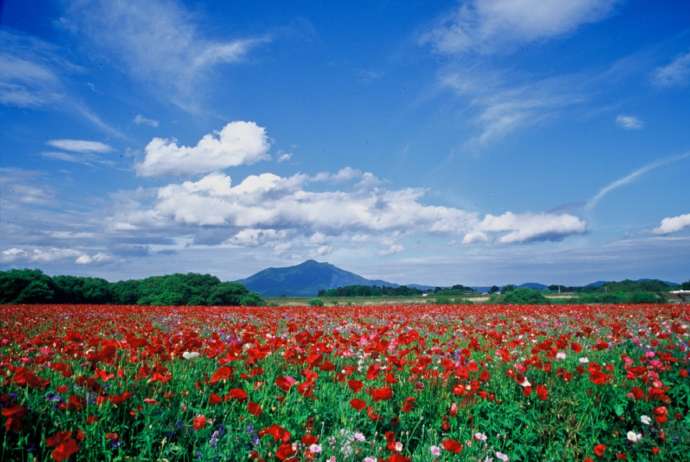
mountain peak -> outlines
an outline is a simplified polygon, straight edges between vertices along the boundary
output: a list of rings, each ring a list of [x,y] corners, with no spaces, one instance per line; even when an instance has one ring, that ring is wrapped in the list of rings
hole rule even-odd
[[[309,266],[324,266],[322,265],[333,266],[328,263],[324,262],[319,262],[313,259],[308,259],[297,265],[296,266],[296,267]]]
[[[370,280],[351,272],[344,270],[326,262],[320,262],[310,259],[294,266],[265,269],[243,280],[239,281],[251,290],[265,296],[316,296],[320,290],[329,289],[350,285],[379,286],[388,286],[395,287],[395,284],[380,280]]]

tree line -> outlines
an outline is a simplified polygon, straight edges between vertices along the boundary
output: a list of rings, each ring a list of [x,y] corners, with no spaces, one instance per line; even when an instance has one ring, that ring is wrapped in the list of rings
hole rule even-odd
[[[71,276],[49,276],[39,270],[25,269],[15,269],[0,272],[0,304],[49,303],[151,305],[233,305],[256,306],[266,304],[260,296],[251,292],[241,284],[234,282],[223,282],[213,275],[190,273],[183,274],[179,273],[161,276],[110,282],[102,278]]]

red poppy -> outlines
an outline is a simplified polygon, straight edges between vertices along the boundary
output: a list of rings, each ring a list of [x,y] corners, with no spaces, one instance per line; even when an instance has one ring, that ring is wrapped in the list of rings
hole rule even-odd
[[[193,418],[192,424],[195,431],[196,430],[200,430],[206,427],[207,423],[207,418],[203,415],[198,415]]]
[[[258,417],[262,413],[262,409],[260,405],[254,402],[248,402],[247,405],[247,409],[249,413],[253,415]]]
[[[413,397],[407,397],[404,401],[401,407],[401,411],[404,412],[411,412],[414,408],[416,399]]]
[[[283,461],[291,457],[296,452],[292,445],[288,442],[284,442],[286,443],[281,444],[276,452],[276,456],[279,460]]]
[[[453,439],[446,439],[442,441],[442,445],[445,450],[452,453],[457,454],[461,452],[463,448],[462,444],[457,441]]]
[[[51,436],[46,439],[46,446],[54,448],[50,456],[57,462],[61,462],[68,459],[79,450],[79,447],[76,440],[72,436],[72,431],[66,431],[64,432],[59,432]]]
[[[348,381],[348,385],[350,388],[354,393],[358,393],[362,388],[364,384],[361,381],[352,379]]]
[[[536,393],[539,399],[543,401],[545,401],[548,397],[548,391],[545,385],[539,384],[536,388]]]
[[[598,444],[594,446],[593,450],[596,456],[599,457],[603,457],[607,448],[606,445],[602,444]]]
[[[216,370],[212,376],[209,381],[210,384],[214,384],[220,381],[225,381],[229,379],[232,374],[232,369],[228,366],[222,366]]]
[[[242,401],[244,401],[248,399],[248,395],[247,394],[243,389],[237,388],[233,388],[225,395],[225,399],[228,400],[232,399]]]
[[[274,424],[261,430],[258,432],[259,437],[263,437],[264,435],[268,435],[272,436],[275,441],[281,441],[286,444],[290,439],[291,435],[287,430],[278,425]]]
[[[350,403],[351,407],[359,411],[360,411],[366,407],[366,402],[360,399],[355,398],[350,401]]]
[[[5,424],[5,428],[8,432],[11,430],[17,432],[21,430],[22,418],[27,414],[26,408],[20,405],[14,405],[2,409],[2,414],[6,419]]]
[[[297,382],[293,377],[289,376],[280,376],[275,379],[275,384],[281,389],[286,392],[288,392],[293,385]]]
[[[393,396],[393,390],[389,387],[384,387],[380,388],[374,388],[370,390],[370,394],[373,400],[376,401],[390,400]]]

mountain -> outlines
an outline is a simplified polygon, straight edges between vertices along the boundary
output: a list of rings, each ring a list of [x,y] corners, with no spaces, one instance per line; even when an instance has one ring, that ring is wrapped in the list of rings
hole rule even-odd
[[[250,290],[258,293],[263,296],[316,296],[319,290],[336,288],[350,285],[381,286],[395,287],[399,285],[381,280],[370,280],[351,272],[339,268],[329,263],[308,260],[295,266],[276,268],[268,268],[237,282],[243,284]]]
[[[549,286],[539,283],[531,282],[527,282],[527,283],[520,284],[520,285],[516,287],[523,288],[527,288],[542,291],[546,290]]]

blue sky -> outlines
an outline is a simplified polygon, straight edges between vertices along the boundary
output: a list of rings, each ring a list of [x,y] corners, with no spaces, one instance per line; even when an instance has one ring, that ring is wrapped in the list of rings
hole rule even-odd
[[[581,284],[600,279],[657,277],[680,282],[690,278],[690,3],[600,0],[549,1],[525,0],[313,2],[11,1],[0,2],[0,267],[38,267],[49,273],[98,275],[112,280],[182,271],[209,272],[227,280],[243,277],[265,267],[294,264],[311,257],[369,276],[399,282],[475,285],[532,281]]]

